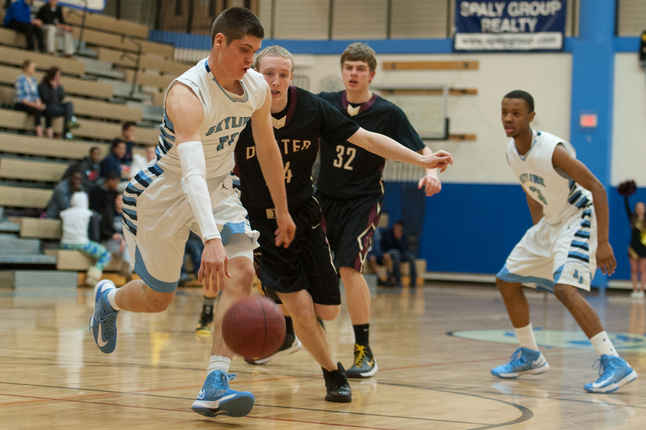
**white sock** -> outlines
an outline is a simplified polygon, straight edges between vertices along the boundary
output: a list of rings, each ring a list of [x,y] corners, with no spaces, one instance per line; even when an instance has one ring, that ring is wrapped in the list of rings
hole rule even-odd
[[[219,370],[223,372],[228,373],[231,363],[231,359],[227,357],[223,356],[215,355],[211,355],[209,363],[207,370],[207,375],[211,373],[212,371]]]
[[[519,328],[514,328],[514,330],[520,346],[530,349],[534,351],[538,351],[539,350],[536,342],[531,323],[525,327]]]
[[[589,339],[590,341],[598,353],[600,355],[619,356],[614,347],[606,332],[603,331]]]
[[[109,303],[113,309],[117,311],[121,310],[121,308],[116,305],[116,298],[115,298],[117,290],[116,288],[113,288],[108,291],[107,298]]]

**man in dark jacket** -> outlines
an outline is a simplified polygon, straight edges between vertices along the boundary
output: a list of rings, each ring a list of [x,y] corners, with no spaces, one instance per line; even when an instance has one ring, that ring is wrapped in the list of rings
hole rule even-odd
[[[57,184],[47,205],[46,212],[46,217],[50,219],[58,219],[61,211],[71,207],[71,197],[74,192],[81,191],[87,191],[82,184],[82,173],[77,169],[75,169],[68,178],[64,179]]]
[[[74,170],[79,170],[82,174],[82,183],[86,190],[89,190],[96,185],[99,175],[100,149],[97,147],[90,147],[89,155],[74,163],[70,164],[62,179],[69,177]]]
[[[34,0],[18,0],[10,5],[7,10],[3,23],[3,27],[9,28],[25,35],[28,50],[35,51],[34,37],[36,37],[40,52],[45,52],[45,47],[42,26],[42,21],[39,19],[32,19],[31,16],[30,6]]]
[[[62,9],[58,4],[58,0],[50,0],[41,7],[37,14],[37,18],[42,21],[42,27],[47,47],[47,53],[52,54],[56,54],[56,40],[58,36],[63,37],[64,43],[64,47],[63,52],[66,57],[71,57],[74,52],[74,48],[72,40],[72,27],[66,24],[63,16]]]
[[[103,180],[103,182],[94,186],[88,193],[89,201],[89,208],[98,214],[103,214],[107,207],[113,203],[115,198],[118,193],[117,189],[120,181],[120,177],[118,173],[114,172],[110,172]]]

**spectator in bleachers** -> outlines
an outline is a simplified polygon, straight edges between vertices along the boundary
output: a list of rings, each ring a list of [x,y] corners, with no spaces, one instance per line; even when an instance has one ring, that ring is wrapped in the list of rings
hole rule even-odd
[[[10,5],[6,12],[3,22],[3,27],[9,28],[25,35],[28,50],[35,51],[34,37],[36,38],[40,52],[46,52],[42,27],[42,22],[39,18],[32,19],[30,7],[34,0],[18,0]]]
[[[113,204],[115,197],[119,194],[117,190],[120,182],[120,175],[116,172],[110,172],[108,175],[102,178],[97,185],[90,189],[88,193],[89,199],[89,208],[93,211],[100,215],[106,211],[106,208]]]
[[[99,177],[100,149],[97,147],[90,147],[89,155],[78,161],[70,165],[63,176],[63,179],[67,178],[75,170],[79,170],[82,174],[82,182],[85,189],[88,190],[95,186]]]
[[[123,202],[122,201],[122,194],[117,194],[112,203],[108,205],[102,215],[101,224],[101,238],[104,245],[111,254],[118,254],[122,261],[122,266],[119,273],[129,282],[132,278],[132,269],[130,265],[130,256],[123,234],[122,211]]]
[[[385,231],[381,237],[380,246],[383,253],[383,260],[388,270],[388,275],[392,280],[395,285],[401,287],[401,283],[400,262],[410,262],[410,270],[411,286],[415,287],[417,277],[415,263],[415,254],[409,250],[408,243],[408,239],[404,233],[404,224],[401,219],[394,224],[392,228]]]
[[[37,18],[42,21],[42,27],[47,48],[47,53],[54,55],[56,54],[57,37],[62,37],[64,44],[63,52],[65,57],[71,57],[74,53],[74,48],[72,38],[72,27],[66,24],[62,11],[62,7],[58,6],[58,0],[48,0],[39,10],[37,14]]]
[[[75,192],[71,198],[71,207],[62,211],[60,214],[62,222],[62,228],[61,247],[66,250],[73,250],[78,251],[91,258],[96,260],[95,265],[90,267],[87,272],[86,284],[93,287],[101,278],[103,273],[103,269],[110,261],[111,257],[109,252],[104,246],[97,242],[90,240],[88,236],[88,227],[93,213],[88,209],[88,198],[85,192]]]
[[[57,117],[64,117],[63,128],[63,138],[69,140],[74,139],[70,131],[71,128],[77,128],[79,125],[74,114],[74,107],[72,102],[63,102],[65,95],[64,90],[60,83],[61,73],[59,67],[53,66],[48,69],[41,83],[38,88],[41,100],[46,107],[43,113],[46,121],[47,134],[49,138],[53,138],[54,134],[52,126],[53,119]]]
[[[148,166],[151,161],[156,159],[156,146],[152,145],[146,147],[145,156],[138,154],[133,154],[133,160],[130,169],[129,174],[129,178],[132,179],[139,171]]]
[[[46,218],[53,219],[59,218],[60,212],[70,207],[72,194],[80,191],[87,192],[82,183],[82,174],[78,169],[74,169],[70,176],[57,184],[47,205],[46,212]]]
[[[23,111],[34,117],[35,132],[40,138],[43,134],[41,123],[41,119],[45,106],[40,98],[39,94],[37,81],[33,76],[36,70],[36,63],[30,60],[24,60],[22,67],[23,73],[19,75],[15,83],[16,97],[14,107],[17,110]]]
[[[111,146],[111,152],[100,163],[100,176],[105,177],[112,172],[117,173],[119,177],[126,179],[127,180],[130,166],[125,164],[123,160],[126,152],[126,142],[119,140],[114,140]]]
[[[121,135],[114,139],[112,143],[114,144],[119,141],[126,143],[126,151],[122,159],[122,163],[131,166],[133,158],[132,151],[134,144],[134,136],[136,129],[136,124],[133,122],[125,122],[122,124]]]

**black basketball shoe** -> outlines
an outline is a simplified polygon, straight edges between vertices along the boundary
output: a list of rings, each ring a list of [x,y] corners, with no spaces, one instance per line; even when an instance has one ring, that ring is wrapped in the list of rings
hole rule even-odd
[[[325,369],[322,369],[325,381],[327,392],[325,399],[327,401],[333,402],[348,403],[352,401],[352,393],[347,378],[345,370],[340,362],[337,363],[338,369],[330,372]]]

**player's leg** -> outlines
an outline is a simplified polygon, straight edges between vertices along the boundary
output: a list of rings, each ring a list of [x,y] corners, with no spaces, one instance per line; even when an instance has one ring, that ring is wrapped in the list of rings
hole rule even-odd
[[[386,252],[390,257],[392,262],[392,270],[395,286],[400,287],[402,286],[401,277],[401,269],[402,255],[400,251],[396,249],[392,249]]]
[[[619,357],[609,337],[603,328],[597,314],[581,294],[577,288],[571,285],[557,284],[554,289],[555,295],[564,305],[590,340],[600,357],[599,379],[593,383],[586,384],[584,388],[587,392],[604,393],[614,392],[622,386],[636,379],[638,375],[623,358]]]
[[[638,298],[638,285],[639,265],[639,261],[631,255],[629,255],[630,271],[630,275],[632,287],[633,291],[630,298]]]
[[[293,293],[276,293],[289,312],[292,317],[295,332],[305,347],[322,368],[326,383],[327,393],[325,400],[333,402],[351,402],[351,392],[346,375],[341,363],[337,363],[330,351],[325,331],[316,319],[317,315],[312,298],[307,290],[303,290]],[[318,306],[322,314],[337,313],[339,305],[329,306],[322,306]],[[338,308],[326,311],[323,307]]]
[[[645,297],[646,277],[646,258],[642,257],[640,257],[638,261],[639,265],[640,281],[640,286],[641,288],[639,292],[639,296],[638,298],[642,299]]]
[[[229,370],[233,353],[223,340],[221,328],[223,317],[227,310],[236,302],[250,295],[255,273],[253,266],[253,251],[254,243],[250,237],[245,234],[233,234],[225,246],[229,260],[229,271],[232,277],[226,279],[214,316],[213,344],[205,382],[192,406],[192,410],[202,415],[211,417],[222,414],[237,417],[246,416],[252,409],[256,399],[251,392],[240,392],[233,390],[229,387],[229,381],[234,378],[236,374],[229,374]]]
[[[153,194],[164,193],[172,203],[184,195],[180,184],[163,176],[163,172],[153,167],[143,170],[127,187],[123,199],[123,208],[124,236],[130,256],[130,260],[141,280],[132,281],[118,289],[111,280],[103,280],[97,283],[94,290],[95,310],[90,319],[90,332],[102,352],[110,353],[116,348],[117,332],[117,314],[122,309],[134,312],[144,312],[151,313],[164,311],[173,300],[177,284],[183,251],[175,246],[176,242],[183,243],[188,235],[188,229],[184,227],[187,217],[192,214],[188,205],[171,209],[164,204],[158,203],[155,198],[147,198],[146,189]],[[146,220],[155,220],[150,225]],[[164,231],[163,235],[157,232]]]
[[[402,261],[408,262],[410,267],[410,272],[409,274],[411,279],[410,284],[411,287],[416,287],[417,283],[417,276],[416,261],[416,257],[413,252],[407,251],[402,257]]]
[[[538,374],[546,372],[550,367],[537,346],[530,319],[530,310],[529,305],[520,283],[514,282],[507,282],[497,277],[496,284],[502,297],[519,344],[519,348],[514,353],[511,358],[510,362],[496,367],[491,370],[492,374],[501,378],[516,378],[522,375],[529,374]]]
[[[496,284],[501,294],[511,323],[520,347],[513,353],[509,362],[491,369],[492,374],[501,378],[515,378],[527,374],[538,374],[546,372],[550,367],[537,345],[530,319],[530,307],[523,290],[522,283],[528,283],[537,284],[544,289],[551,290],[553,282],[553,259],[551,253],[551,245],[549,239],[552,232],[550,226],[541,221],[527,231],[521,240],[513,249],[502,268],[497,275]]]

